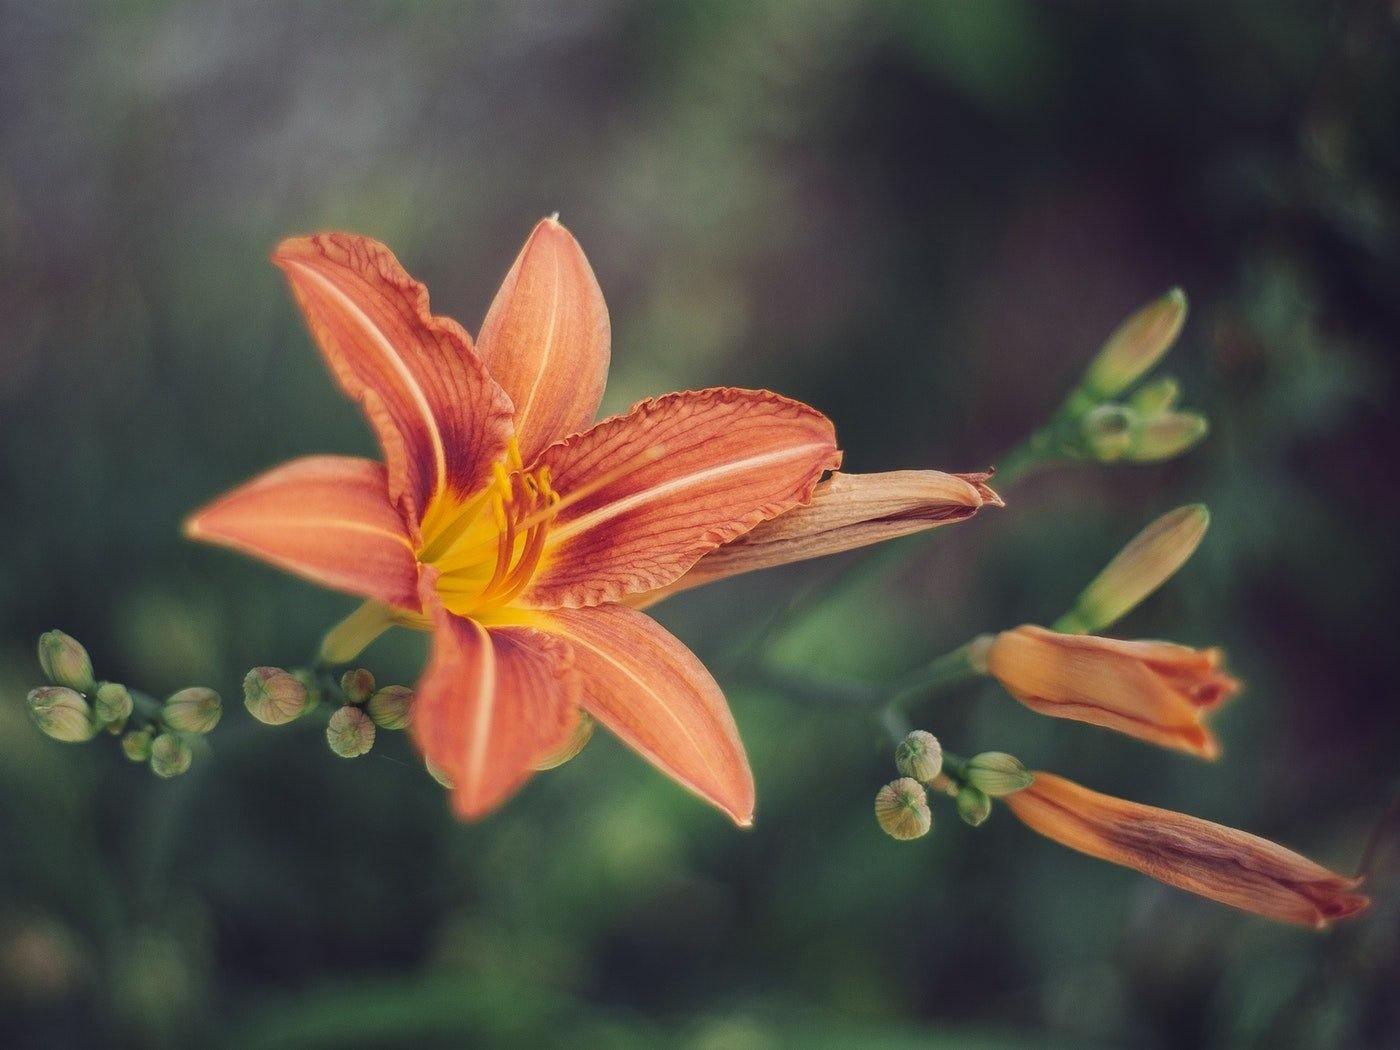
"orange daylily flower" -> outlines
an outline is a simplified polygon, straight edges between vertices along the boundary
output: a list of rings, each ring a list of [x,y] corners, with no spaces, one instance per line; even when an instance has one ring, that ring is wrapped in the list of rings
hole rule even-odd
[[[1369,906],[1369,898],[1352,892],[1362,880],[1339,875],[1296,853],[1266,839],[1202,819],[1101,794],[1058,776],[1038,771],[1032,785],[1003,799],[1022,822],[1038,833],[1079,852],[1137,870],[1167,884],[1270,919],[1318,928],[1360,912]]]
[[[451,777],[457,814],[476,819],[499,805],[573,738],[581,708],[670,777],[744,825],[751,823],[755,793],[746,755],[722,692],[694,654],[636,607],[683,579],[706,556],[773,519],[810,503],[824,474],[837,468],[841,457],[830,420],[804,404],[764,391],[718,388],[645,399],[628,412],[593,425],[609,362],[610,327],[603,296],[581,247],[556,219],[538,223],[495,296],[475,345],[459,323],[430,314],[426,289],[407,274],[387,247],[366,238],[338,233],[287,240],[275,252],[324,357],[345,392],[360,403],[383,448],[384,464],[336,455],[296,459],[234,490],[190,517],[187,535],[241,551],[327,586],[370,599],[328,639],[339,660],[347,660],[392,622],[432,631],[432,648],[411,713],[411,734],[426,759]],[[828,552],[814,539],[806,556],[791,546],[781,561]],[[977,489],[976,504],[996,498]]]
[[[1168,642],[1119,640],[1054,632],[1031,624],[997,634],[986,654],[988,671],[1020,702],[1038,713],[1086,722],[1113,729],[1145,741],[1214,760],[1220,753],[1219,741],[1204,723],[1205,717],[1238,692],[1241,684],[1219,668],[1223,657],[1219,649],[1196,650]]]

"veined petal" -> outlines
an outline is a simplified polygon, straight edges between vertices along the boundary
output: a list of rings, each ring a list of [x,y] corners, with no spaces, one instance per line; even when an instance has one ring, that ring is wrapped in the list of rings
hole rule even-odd
[[[724,695],[703,665],[684,645],[644,614],[623,606],[607,605],[594,608],[550,611],[546,629],[561,634],[572,646],[583,689],[582,705],[588,712],[662,772],[729,815],[739,826],[751,825],[754,806],[754,786],[744,749]]]
[[[1032,786],[1003,798],[1021,822],[1046,837],[1085,854],[1134,869],[1167,884],[1267,918],[1318,928],[1366,909],[1369,899],[1351,892],[1362,880],[1338,875],[1307,858],[1263,838],[1188,815],[1104,795],[1055,775],[1037,772]]]
[[[506,394],[497,386],[474,351],[468,334],[452,319],[431,315],[427,288],[409,276],[386,246],[368,238],[340,232],[285,240],[273,254],[273,261],[284,271],[322,353],[345,392],[362,405],[380,441],[388,468],[388,495],[415,527],[435,495],[442,493],[468,494],[480,487],[509,440],[512,407]]]
[[[984,506],[1003,507],[1001,499],[986,483],[989,473],[961,474],[913,470],[861,475],[836,473],[817,485],[811,502],[763,523],[738,538],[703,556],[686,574],[667,587],[643,594],[628,602],[635,608],[643,608],[675,593],[741,573],[745,573],[842,552],[946,524],[968,520]]]
[[[435,571],[426,569],[421,590],[424,607],[432,612],[433,634],[431,659],[417,686],[411,712],[413,738],[426,759],[449,775],[454,785],[453,808],[463,819],[476,820],[496,808],[524,784],[539,763],[569,742],[578,720],[579,682],[568,642],[531,627],[515,626],[486,628],[474,621],[445,611],[435,595]]]
[[[588,427],[595,416],[604,391],[610,355],[610,323],[603,296],[586,256],[569,231],[553,218],[544,219],[536,226],[509,271],[488,312],[479,333],[477,348],[489,371],[515,404],[514,427],[522,455],[527,462],[552,442]]]
[[[185,523],[185,534],[190,538],[234,549],[336,590],[381,601],[401,608],[418,609],[417,568],[412,545],[402,518],[389,501],[384,466],[369,460],[328,455],[300,458],[276,468],[228,492],[192,515]]]
[[[812,408],[768,392],[722,388],[673,394],[640,403],[630,411],[547,448],[537,462],[549,468],[552,484],[568,505],[554,521],[540,571],[519,601],[536,608],[593,606],[670,584],[688,570],[701,556],[771,518],[808,502],[821,475],[840,464],[831,421]],[[569,504],[571,491],[588,492]]]

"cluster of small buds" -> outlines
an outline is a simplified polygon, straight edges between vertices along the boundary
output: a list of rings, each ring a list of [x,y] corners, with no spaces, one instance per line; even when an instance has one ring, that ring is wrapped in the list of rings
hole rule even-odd
[[[244,703],[253,717],[267,725],[285,725],[303,717],[315,709],[323,698],[337,705],[328,717],[325,733],[328,746],[333,753],[344,758],[360,757],[372,750],[378,729],[401,730],[407,727],[413,694],[407,687],[396,685],[377,687],[373,673],[363,668],[347,669],[337,682],[325,674],[303,669],[291,671],[276,667],[262,666],[251,669],[244,678]]]
[[[1187,299],[1180,289],[1174,289],[1130,315],[1105,342],[1081,381],[1049,426],[1039,436],[1040,450],[1048,456],[1108,462],[1155,463],[1175,458],[1201,442],[1208,430],[1208,420],[1202,414],[1177,408],[1182,387],[1172,376],[1151,380],[1132,390],[1171,349],[1183,326],[1187,310]]]
[[[36,688],[28,694],[27,704],[32,720],[44,735],[67,744],[89,741],[103,731],[119,738],[123,754],[132,762],[148,764],[155,775],[168,779],[188,771],[194,758],[193,740],[215,728],[223,711],[219,693],[203,686],[190,687],[174,693],[162,704],[117,682],[97,681],[88,652],[76,639],[56,629],[39,637],[38,660],[51,685]]]
[[[932,815],[928,805],[928,788],[951,799],[960,820],[972,827],[980,826],[991,816],[993,800],[1030,787],[1034,777],[1018,759],[1003,752],[984,752],[965,760],[945,752],[936,737],[924,730],[916,730],[906,735],[895,748],[895,764],[902,776],[881,788],[876,797],[875,814],[880,827],[893,838],[904,841],[922,837],[932,828]]]

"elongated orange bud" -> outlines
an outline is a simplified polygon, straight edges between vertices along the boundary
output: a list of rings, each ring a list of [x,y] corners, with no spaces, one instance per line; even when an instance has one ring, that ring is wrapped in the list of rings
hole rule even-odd
[[[1020,702],[1039,713],[1101,725],[1155,744],[1210,758],[1219,757],[1219,743],[1203,723],[1205,715],[1238,692],[1240,683],[1219,669],[1222,654],[1216,649],[1196,650],[1166,642],[1130,641],[1062,634],[1029,624],[997,635],[987,654],[988,670]]]
[[[1266,839],[1195,817],[1100,794],[1058,776],[1038,771],[1030,787],[1002,799],[1019,819],[1034,831],[1074,850],[1142,872],[1169,885],[1266,918],[1321,929],[1332,921],[1355,915],[1369,906],[1369,898],[1351,892],[1362,880],[1339,875],[1302,856]]]
[[[1187,309],[1186,296],[1177,288],[1142,307],[1123,322],[1104,344],[1085,377],[1082,388],[1094,399],[1103,400],[1121,393],[1157,364],[1170,348],[1180,332],[1185,320]]]

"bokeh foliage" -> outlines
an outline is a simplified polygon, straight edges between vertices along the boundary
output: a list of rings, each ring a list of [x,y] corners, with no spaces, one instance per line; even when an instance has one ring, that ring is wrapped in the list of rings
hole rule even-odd
[[[530,223],[557,208],[588,249],[613,310],[615,367],[606,409],[664,389],[724,383],[779,388],[832,414],[854,470],[984,467],[1050,412],[1093,348],[1127,310],[1176,283],[1192,295],[1193,317],[1168,366],[1215,424],[1206,447],[1168,467],[1055,470],[1019,485],[1008,509],[944,531],[896,572],[847,595],[781,650],[809,671],[890,676],[977,631],[1054,618],[1118,544],[1167,507],[1202,499],[1215,511],[1208,542],[1182,576],[1122,626],[1130,635],[1226,645],[1249,690],[1221,721],[1227,760],[1210,767],[1026,712],[985,686],[915,717],[962,752],[997,747],[1100,788],[1251,828],[1348,869],[1396,790],[1392,602],[1397,576],[1394,418],[1400,303],[1400,57],[1390,5],[1378,2],[1148,4],[711,2],[268,4],[0,2],[0,479],[7,507],[0,536],[0,1040],[7,1045],[375,1045],[994,1046],[1031,1045],[1393,1046],[1398,944],[1394,844],[1378,851],[1372,916],[1321,938],[1241,917],[1035,840],[1003,813],[974,833],[940,810],[930,839],[894,844],[875,829],[870,798],[892,771],[884,738],[843,711],[726,681],[760,786],[757,829],[741,834],[603,737],[482,826],[459,827],[400,739],[351,764],[329,754],[312,727],[270,731],[236,708],[237,682],[251,664],[298,662],[350,602],[177,537],[181,515],[217,491],[286,457],[316,451],[372,452],[370,435],[326,379],[266,253],[281,235],[334,225],[384,238],[434,291],[434,306],[474,328]],[[20,701],[38,676],[31,640],[56,625],[85,641],[104,675],[160,691],[209,680],[234,704],[192,773],[166,784],[126,765],[113,748],[63,748],[32,731]],[[719,671],[777,605],[839,566],[815,565],[688,594],[659,611]],[[369,651],[380,681],[412,681],[422,640],[396,637]]]

